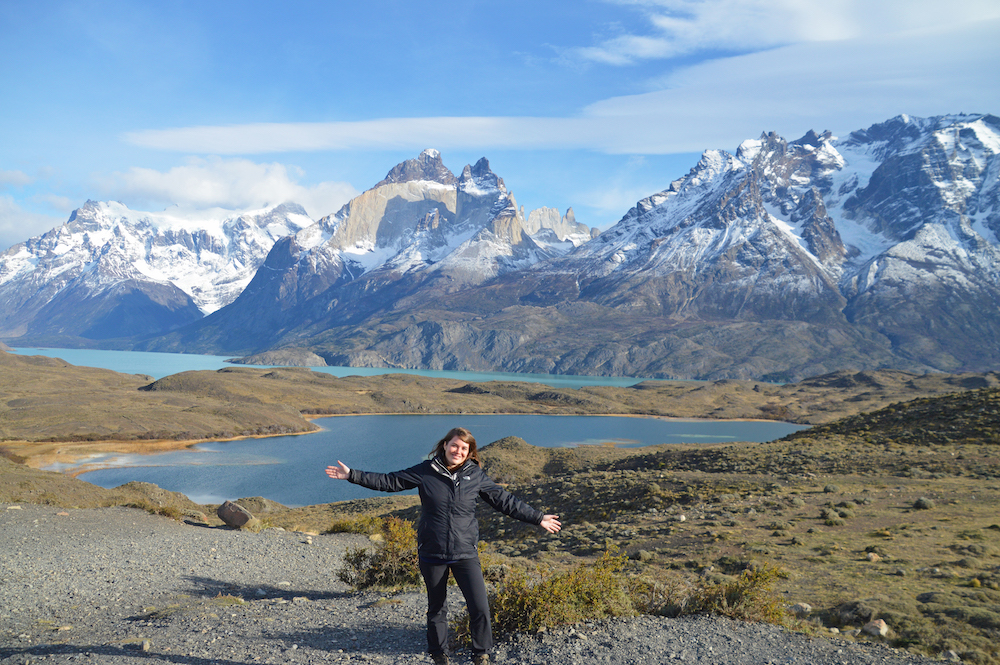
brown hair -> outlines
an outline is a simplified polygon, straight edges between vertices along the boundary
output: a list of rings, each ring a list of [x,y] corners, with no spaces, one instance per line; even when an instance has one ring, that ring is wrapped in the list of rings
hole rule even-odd
[[[457,427],[450,430],[435,446],[430,454],[430,458],[439,458],[443,459],[445,445],[456,437],[469,444],[469,449],[468,458],[473,460],[478,464],[480,463],[477,452],[477,445],[476,440],[469,430],[461,427]]]

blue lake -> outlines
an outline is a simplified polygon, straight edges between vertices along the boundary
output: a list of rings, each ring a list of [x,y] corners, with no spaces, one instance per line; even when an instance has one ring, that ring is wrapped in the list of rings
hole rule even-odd
[[[108,488],[135,480],[153,483],[164,489],[182,492],[196,502],[213,504],[249,496],[263,496],[292,507],[374,496],[378,493],[341,481],[330,480],[325,474],[325,467],[340,460],[350,467],[376,471],[393,471],[419,463],[443,435],[454,426],[468,427],[481,446],[508,436],[517,436],[534,445],[547,447],[593,445],[643,446],[670,443],[707,443],[741,441],[771,441],[803,428],[794,424],[758,421],[671,420],[666,419],[595,416],[489,415],[474,416],[404,415],[326,417],[316,421],[324,430],[313,434],[200,444],[195,449],[146,456],[111,454],[88,460],[113,467],[81,474],[80,479]]]
[[[643,446],[680,443],[761,442],[774,440],[804,428],[799,425],[767,421],[682,420],[602,416],[474,415],[380,415],[321,418],[315,421],[323,430],[314,434],[207,443],[185,450],[151,455],[125,454],[103,454],[84,460],[88,464],[102,467],[78,476],[82,479],[108,489],[134,480],[153,483],[164,489],[181,492],[200,504],[213,504],[244,497],[263,496],[292,507],[376,496],[375,492],[341,481],[329,480],[324,469],[339,460],[352,467],[377,471],[391,471],[417,464],[449,429],[458,425],[471,429],[481,447],[507,436],[518,436],[533,445],[547,447],[591,445]],[[17,348],[16,354],[55,356],[75,365],[98,367],[157,378],[187,370],[216,370],[230,365],[223,356],[95,350]],[[598,377],[326,367],[312,369],[338,376],[401,373],[475,381],[504,380],[530,381],[563,388],[576,388],[588,385],[632,386],[643,379]],[[69,472],[79,467],[58,465],[48,468]]]
[[[105,368],[128,374],[147,374],[157,379],[184,371],[197,370],[216,370],[226,367],[242,366],[226,362],[228,356],[86,349],[71,349],[18,347],[11,350],[18,355],[41,355],[61,359],[73,365]],[[312,367],[314,371],[330,374],[337,377],[352,376],[375,376],[398,373],[430,377],[457,379],[478,382],[496,380],[537,382],[554,387],[571,388],[593,385],[627,387],[645,380],[640,378],[485,372],[469,372],[383,368],[327,367]]]

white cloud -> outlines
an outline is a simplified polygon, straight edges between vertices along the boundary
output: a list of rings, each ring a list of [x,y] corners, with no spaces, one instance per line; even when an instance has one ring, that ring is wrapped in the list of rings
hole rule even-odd
[[[26,211],[9,195],[0,193],[0,252],[12,246],[35,236],[40,235],[64,222],[66,218],[58,218]]]
[[[648,30],[640,34],[618,34],[595,45],[570,50],[566,53],[584,60],[613,65],[628,65],[647,60],[658,60],[709,51],[746,52],[800,43],[878,37],[1000,18],[1000,5],[993,0],[953,0],[945,10],[937,0],[786,0],[610,0],[616,4],[636,6],[643,11],[648,22]]]
[[[993,39],[1000,28],[1000,20],[956,30],[925,34],[798,44],[742,56],[705,62],[673,74],[664,81],[664,90],[604,100],[585,109],[590,118],[605,120],[604,149],[610,152],[642,152],[653,153],[697,151],[707,148],[734,149],[743,139],[754,138],[764,131],[775,131],[792,140],[809,130],[847,132],[902,114],[921,116],[966,112],[996,112],[1000,105],[1000,89],[983,83],[992,78],[992,64],[1000,60],[1000,40]]]
[[[576,117],[460,117],[396,118],[351,122],[257,124],[148,130],[128,134],[125,139],[143,147],[201,154],[254,154],[291,151],[420,150],[426,148],[480,150],[583,149],[612,154],[659,154],[699,152],[707,148],[734,149],[741,141],[771,130],[793,140],[810,129],[848,132],[902,114],[925,116],[965,112],[999,112],[1000,87],[988,84],[1000,59],[1000,19],[924,31],[865,36],[849,39],[806,41],[733,57],[710,60],[669,73],[657,82],[659,89],[647,93],[603,100],[586,107]],[[957,1],[957,16],[964,16],[975,3]]]
[[[130,202],[130,207],[144,207],[177,205],[183,208],[209,208],[214,207],[237,210],[290,201],[298,202],[315,218],[334,212],[358,193],[349,183],[327,182],[305,186],[298,181],[304,176],[298,169],[277,163],[261,164],[245,159],[225,159],[218,157],[204,158],[190,158],[187,164],[172,168],[165,172],[147,168],[133,167],[127,171],[97,178],[97,186],[106,198]]]
[[[317,150],[402,149],[421,150],[431,145],[439,149],[487,146],[508,148],[573,147],[579,145],[579,135],[574,126],[588,124],[583,119],[496,117],[430,117],[426,118],[393,118],[348,122],[294,123],[263,123],[228,126],[210,126],[138,131],[125,134],[125,140],[141,147],[188,152],[220,154],[244,154]]]
[[[32,201],[41,202],[48,208],[54,210],[64,211],[68,213],[73,210],[80,202],[69,197],[51,193],[41,193],[32,197]]]
[[[0,186],[5,186],[9,185],[19,187],[21,187],[29,184],[34,180],[29,176],[21,171],[9,170],[0,170]]]

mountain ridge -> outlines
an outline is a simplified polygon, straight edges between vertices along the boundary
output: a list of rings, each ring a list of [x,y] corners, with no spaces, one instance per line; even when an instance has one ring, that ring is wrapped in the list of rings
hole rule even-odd
[[[384,179],[337,211],[277,241],[246,288],[230,304],[170,331],[134,336],[121,342],[129,348],[248,356],[285,350],[291,355],[317,354],[331,365],[637,376],[678,379],[751,378],[786,382],[843,369],[889,368],[910,371],[986,371],[999,367],[1000,303],[1000,119],[986,113],[920,118],[901,115],[838,139],[826,130],[790,141],[773,132],[743,142],[734,153],[708,149],[689,173],[636,203],[616,224],[600,234],[576,224],[573,215],[541,208],[526,215],[484,157],[455,176],[432,148],[391,168]]]

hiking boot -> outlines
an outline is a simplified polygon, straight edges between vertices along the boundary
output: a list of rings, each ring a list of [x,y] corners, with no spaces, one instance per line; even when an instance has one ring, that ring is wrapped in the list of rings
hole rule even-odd
[[[432,660],[435,665],[449,665],[449,656],[445,653],[432,653],[431,656]]]
[[[489,665],[491,661],[489,655],[485,653],[474,656],[472,661],[474,665]]]

